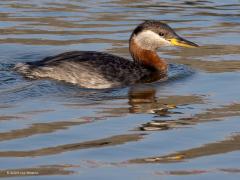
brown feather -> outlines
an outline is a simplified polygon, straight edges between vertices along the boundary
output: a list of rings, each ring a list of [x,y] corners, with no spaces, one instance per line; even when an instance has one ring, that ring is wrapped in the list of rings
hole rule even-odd
[[[134,38],[133,37],[130,41],[130,44],[129,49],[132,56],[134,60],[140,64],[141,64],[147,68],[149,68],[157,71],[161,74],[166,74],[167,72],[167,63],[159,57],[155,51],[147,50],[143,49],[136,44],[134,40]]]

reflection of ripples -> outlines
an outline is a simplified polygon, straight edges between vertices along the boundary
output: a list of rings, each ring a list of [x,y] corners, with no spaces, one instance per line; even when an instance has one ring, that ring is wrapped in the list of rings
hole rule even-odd
[[[211,109],[209,109],[205,112],[189,117],[180,118],[176,120],[155,120],[142,125],[139,129],[146,131],[166,130],[168,130],[174,128],[180,128],[188,126],[197,125],[195,124],[202,123],[212,121],[218,121],[228,117],[240,116],[240,112],[239,111],[240,105],[238,104],[232,104],[223,107]],[[171,114],[178,113],[180,112],[177,112],[171,111],[171,109],[167,107],[160,109],[160,114],[161,116],[165,116]]]
[[[12,151],[2,152],[0,150],[0,157],[24,157],[43,156],[55,154],[58,154],[63,152],[80,150],[82,149],[97,148],[109,146],[113,146],[133,141],[137,141],[141,139],[143,135],[139,134],[128,134],[130,135],[124,134],[126,135],[119,135],[97,140],[71,144],[67,144],[54,147],[49,147],[35,150],[27,151]]]
[[[189,76],[193,74],[195,72],[189,67],[184,65],[178,64],[169,64],[168,80],[175,80],[184,78]]]
[[[239,77],[238,72],[240,68],[239,59],[239,2],[234,0],[226,1],[199,0],[159,1],[152,0],[146,1],[114,0],[87,1],[63,0],[54,1],[50,0],[32,0],[26,1],[16,0],[0,1],[0,115],[0,177],[13,177],[17,178],[22,175],[9,175],[7,171],[21,172],[36,171],[39,176],[50,176],[58,178],[62,175],[66,175],[70,180],[74,176],[84,179],[106,179],[117,175],[103,176],[112,172],[122,172],[123,178],[130,179],[137,176],[143,179],[158,179],[164,176],[172,175],[184,178],[188,175],[197,178],[219,175],[226,179],[234,179],[234,175],[239,173],[239,161],[233,161],[239,157],[239,129],[238,125],[239,111]],[[172,26],[178,33],[199,43],[201,47],[197,49],[162,48],[160,55],[170,63],[168,80],[138,85],[121,89],[101,90],[85,90],[78,87],[49,80],[30,81],[10,71],[8,64],[27,61],[34,61],[69,50],[91,50],[104,51],[129,58],[128,45],[128,38],[133,28],[144,19],[159,19],[164,20]],[[154,167],[153,163],[162,163]]]
[[[180,162],[189,159],[198,158],[202,156],[208,156],[220,154],[227,153],[234,151],[239,151],[240,149],[239,142],[240,144],[240,135],[238,134],[236,135],[230,136],[228,139],[213,143],[206,144],[202,146],[186,150],[181,151],[163,156],[150,157],[139,159],[134,159],[129,161],[129,163],[161,163]]]

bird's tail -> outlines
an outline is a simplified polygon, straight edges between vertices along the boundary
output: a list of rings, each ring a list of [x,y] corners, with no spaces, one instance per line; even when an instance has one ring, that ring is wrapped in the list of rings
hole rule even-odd
[[[21,74],[22,74],[27,77],[32,78],[33,78],[32,74],[32,70],[30,69],[32,69],[30,64],[24,63],[17,63],[13,68],[13,70]]]

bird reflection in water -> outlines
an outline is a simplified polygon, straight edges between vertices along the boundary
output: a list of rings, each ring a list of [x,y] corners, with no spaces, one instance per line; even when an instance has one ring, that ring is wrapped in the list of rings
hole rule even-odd
[[[155,115],[155,117],[169,117],[173,114],[184,114],[180,111],[176,111],[178,107],[177,106],[177,105],[181,105],[181,101],[179,102],[177,97],[174,101],[174,96],[171,100],[171,97],[167,97],[166,99],[158,99],[156,96],[156,90],[154,87],[146,86],[142,88],[132,88],[129,92],[129,106],[130,104],[129,112],[132,113],[150,113]],[[166,130],[168,129],[177,127],[184,124],[183,122],[178,122],[171,120],[150,120],[152,121],[142,124],[137,130],[146,131]]]

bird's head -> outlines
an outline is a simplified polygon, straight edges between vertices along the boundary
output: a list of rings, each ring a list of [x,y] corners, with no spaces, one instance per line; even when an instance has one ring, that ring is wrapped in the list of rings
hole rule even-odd
[[[190,48],[194,47],[198,47],[198,45],[183,38],[176,34],[174,30],[169,26],[166,24],[159,21],[154,21],[150,20],[152,21],[146,21],[136,27],[131,36],[130,40],[134,40],[135,43],[141,48],[147,50],[152,50],[154,51],[160,47],[165,46],[172,46],[170,45],[186,47]]]

